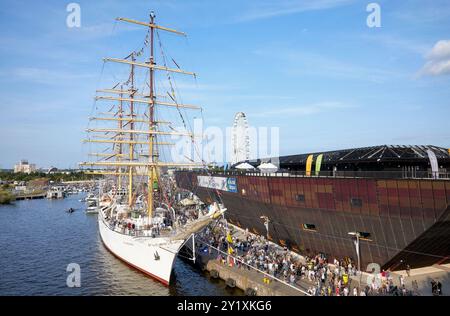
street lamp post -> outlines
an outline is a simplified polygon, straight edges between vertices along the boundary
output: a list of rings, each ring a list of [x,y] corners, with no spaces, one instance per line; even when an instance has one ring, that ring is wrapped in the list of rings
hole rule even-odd
[[[359,232],[349,232],[348,234],[352,236],[356,237],[356,241],[355,246],[357,255],[358,265],[358,269],[360,276],[360,278],[359,283],[361,287],[361,280],[362,274],[360,264],[360,236]]]
[[[269,223],[270,221],[268,217],[266,216],[262,216],[259,218],[263,219],[265,228],[266,228],[266,237],[268,241],[269,239]]]

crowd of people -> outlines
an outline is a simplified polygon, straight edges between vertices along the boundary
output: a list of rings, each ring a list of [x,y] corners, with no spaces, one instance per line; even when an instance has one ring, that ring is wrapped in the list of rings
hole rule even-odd
[[[110,217],[110,214],[106,214],[105,218],[111,229],[112,229],[123,234],[137,236],[151,236],[156,237],[161,235],[163,231],[171,231],[175,221],[177,226],[182,226],[197,219],[199,215],[203,216],[207,213],[207,209],[203,208],[198,208],[194,206],[188,206],[182,208],[175,213],[175,217],[173,217],[172,213],[160,208],[155,210],[157,216],[154,216],[152,224],[148,224],[144,220],[145,217],[141,213],[137,213],[136,217],[132,217],[132,212],[122,213],[117,216]]]
[[[416,280],[412,282],[412,290],[406,287],[404,275],[399,277],[399,285],[395,285],[393,277],[388,271],[383,271],[366,281],[367,285],[360,286],[354,277],[359,275],[355,263],[349,258],[328,260],[327,256],[320,254],[302,257],[291,252],[285,247],[283,248],[267,241],[264,237],[251,234],[245,232],[239,237],[231,235],[225,225],[221,223],[213,229],[208,228],[201,233],[199,237],[212,247],[203,248],[212,255],[217,255],[217,259],[225,264],[239,268],[249,269],[253,268],[265,273],[264,282],[269,283],[274,279],[280,280],[302,289],[314,296],[366,296],[383,295],[406,296],[419,294]],[[214,254],[214,249],[221,250]]]
[[[432,295],[437,296],[441,296],[442,294],[442,285],[440,281],[438,281],[436,282],[433,278],[430,283],[431,283],[432,293]]]

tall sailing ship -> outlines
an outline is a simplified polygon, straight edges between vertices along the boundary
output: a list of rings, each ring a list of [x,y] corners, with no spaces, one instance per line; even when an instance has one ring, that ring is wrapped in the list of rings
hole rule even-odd
[[[152,11],[149,23],[119,17],[118,21],[130,23],[148,28],[146,39],[142,48],[132,52],[124,59],[114,58],[104,58],[105,62],[118,63],[130,68],[128,80],[117,83],[110,89],[97,90],[96,102],[99,108],[110,105],[109,111],[99,112],[89,120],[103,126],[87,129],[89,137],[85,142],[103,146],[99,152],[89,154],[97,160],[79,163],[82,167],[89,167],[87,173],[105,176],[100,188],[98,222],[101,239],[108,250],[120,259],[137,269],[167,285],[170,281],[172,269],[176,255],[185,242],[194,233],[222,214],[226,210],[217,203],[209,206],[197,206],[195,210],[177,207],[177,197],[174,179],[170,175],[170,171],[177,167],[192,168],[201,168],[202,164],[194,163],[193,159],[180,162],[171,161],[166,147],[176,145],[166,140],[172,136],[187,137],[193,144],[197,137],[190,130],[184,110],[200,110],[200,107],[180,103],[172,74],[179,74],[196,77],[194,73],[181,70],[175,60],[171,59],[176,67],[170,68],[161,41],[159,30],[186,37],[185,33],[155,24],[155,15]],[[155,80],[158,71],[164,73],[169,87],[165,94],[157,94]],[[174,111],[168,117],[178,116],[183,126],[183,130],[177,129],[174,121],[164,119],[163,108]],[[142,88],[137,87],[136,69],[146,69]],[[162,64],[156,64],[155,43],[158,43]],[[145,60],[145,51],[149,52],[149,59]]]

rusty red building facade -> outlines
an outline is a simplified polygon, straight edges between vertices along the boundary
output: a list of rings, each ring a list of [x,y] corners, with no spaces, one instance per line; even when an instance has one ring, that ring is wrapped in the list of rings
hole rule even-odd
[[[401,269],[407,264],[414,268],[450,262],[450,179],[377,178],[375,177],[301,176],[290,173],[277,173],[272,174],[228,172],[212,174],[208,176],[231,178],[236,184],[236,190],[232,192],[205,187],[198,184],[198,177],[206,174],[192,171],[181,171],[176,173],[176,179],[179,187],[191,191],[206,202],[221,201],[227,208],[226,217],[231,223],[255,233],[266,235],[266,230],[260,216],[266,216],[270,219],[269,230],[270,239],[303,254],[323,253],[329,256],[340,258],[349,257],[356,259],[355,246],[349,232],[360,232],[360,256],[362,269],[371,263],[378,263],[382,269]]]

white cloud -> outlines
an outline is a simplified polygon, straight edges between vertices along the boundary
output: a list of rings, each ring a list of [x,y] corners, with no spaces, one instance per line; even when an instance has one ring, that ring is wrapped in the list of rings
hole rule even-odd
[[[312,11],[329,9],[351,3],[354,0],[313,0],[315,1],[305,0],[275,1],[258,1],[257,6],[237,17],[237,22],[242,22],[268,18],[298,13],[308,11]]]
[[[260,112],[253,115],[253,116],[258,117],[266,117],[283,115],[296,116],[305,116],[313,114],[321,113],[321,112],[344,109],[355,108],[354,105],[333,101],[327,101],[323,102],[313,103],[312,104],[296,106],[281,106],[274,110],[263,110]]]
[[[393,19],[397,20],[401,20],[409,24],[415,25],[423,27],[424,24],[433,24],[438,23],[442,21],[446,22],[450,16],[450,7],[448,4],[448,0],[436,0],[432,1],[414,0],[404,1],[406,0],[402,1],[403,5],[399,6],[397,10],[390,10],[389,14]]]
[[[450,74],[450,40],[439,40],[434,46],[431,50],[426,56],[427,61],[418,74],[422,75],[437,76],[442,75],[446,75]]]
[[[277,58],[286,62],[290,65],[284,70],[291,75],[316,75],[338,79],[362,80],[377,83],[383,83],[393,78],[406,78],[405,74],[388,69],[383,69],[375,67],[367,67],[350,62],[337,59],[331,56],[315,53],[311,53],[304,51],[278,48]],[[267,55],[267,50],[255,50],[253,54],[260,55]]]
[[[430,59],[437,59],[450,58],[450,40],[439,40],[435,45],[427,57]]]
[[[23,81],[27,81],[44,84],[51,84],[49,85],[58,84],[72,84],[74,80],[82,80],[95,78],[94,75],[89,73],[83,74],[76,73],[65,70],[53,70],[45,68],[29,67],[19,67],[6,71],[0,72],[0,77],[6,76],[10,76],[18,80]]]
[[[184,91],[196,92],[203,91],[226,91],[233,90],[237,88],[237,86],[228,85],[220,84],[209,84],[197,83],[196,81],[190,82],[182,80],[177,80],[175,83],[176,88],[181,90],[181,92]]]
[[[399,37],[399,36],[384,34],[367,33],[363,33],[359,37],[371,43],[376,42],[388,48],[410,52],[422,55],[426,53],[428,49],[428,45],[406,38]]]
[[[77,40],[87,40],[87,41],[99,38],[106,37],[114,36],[119,33],[133,31],[140,31],[145,30],[141,27],[120,22],[106,22],[93,25],[86,26],[82,25],[78,28],[68,28],[57,32],[64,32],[64,35],[69,36],[73,40],[75,35]],[[62,35],[62,33],[57,33],[58,36]]]

